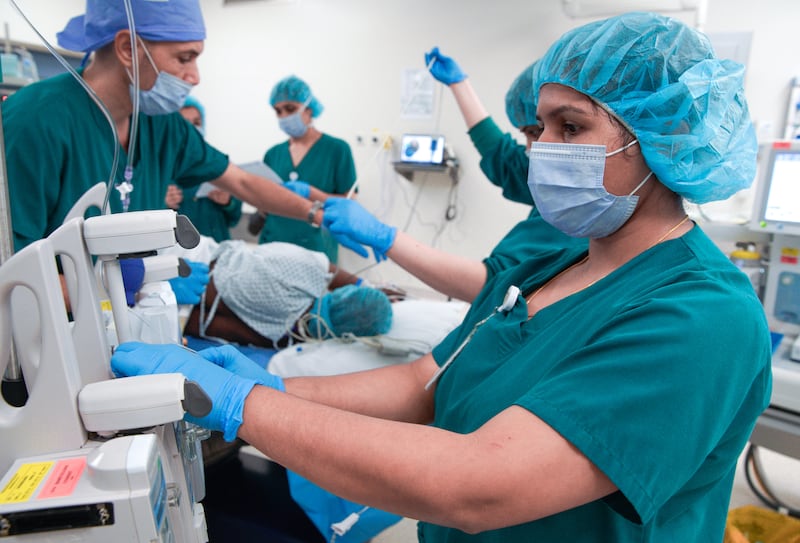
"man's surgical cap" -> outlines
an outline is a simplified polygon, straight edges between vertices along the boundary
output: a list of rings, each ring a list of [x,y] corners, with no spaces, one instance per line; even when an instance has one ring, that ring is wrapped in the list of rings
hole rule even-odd
[[[172,41],[181,42],[206,40],[206,33],[199,0],[130,0],[133,14],[136,33],[144,39],[151,41]],[[65,49],[73,51],[92,52],[111,42],[118,31],[128,29],[128,21],[123,0],[87,0],[86,13],[71,19],[63,30],[57,34],[58,44]]]
[[[543,84],[556,83],[570,87],[588,96],[619,119],[638,139],[646,163],[664,185],[692,202],[701,203],[724,199],[751,184],[755,176],[757,144],[743,89],[744,66],[732,61],[717,58],[707,37],[674,19],[650,13],[630,13],[588,24],[568,32],[549,49],[534,72],[534,103]]]
[[[307,104],[307,107],[311,112],[313,118],[318,117],[323,111],[323,106],[312,94],[309,85],[301,79],[294,75],[290,75],[279,81],[273,88],[270,95],[270,105],[274,107],[279,102],[287,101],[298,102],[302,104]]]
[[[536,104],[533,97],[533,72],[537,63],[533,63],[524,70],[515,80],[507,92],[505,97],[506,113],[512,125],[518,129],[527,126],[537,125],[536,112]]]
[[[373,336],[387,333],[391,326],[393,312],[389,298],[380,290],[369,287],[358,287],[354,285],[348,285],[332,291],[321,298],[312,310],[312,315],[317,314],[327,323],[334,335],[352,334],[356,336]],[[313,332],[315,328],[313,321],[309,327]]]

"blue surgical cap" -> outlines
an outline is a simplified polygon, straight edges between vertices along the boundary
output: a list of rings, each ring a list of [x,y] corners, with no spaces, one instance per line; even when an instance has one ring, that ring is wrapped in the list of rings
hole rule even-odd
[[[192,107],[198,110],[201,118],[202,125],[205,126],[205,113],[204,106],[200,103],[198,99],[190,95],[186,98],[182,107]]]
[[[536,104],[533,97],[533,73],[536,66],[536,62],[526,68],[515,80],[507,92],[505,98],[506,112],[509,119],[514,127],[520,128],[539,124],[536,118]]]
[[[353,284],[336,289],[322,297],[312,310],[312,315],[317,312],[337,336],[349,333],[358,336],[373,336],[387,333],[391,326],[393,312],[389,298],[380,290],[369,287],[358,287]],[[313,332],[315,328],[313,324],[309,327]]]
[[[310,87],[301,79],[294,75],[290,75],[279,81],[273,88],[270,95],[270,105],[274,106],[278,103],[284,101],[298,102],[302,104],[308,103],[306,107],[311,111],[313,119],[317,117],[322,113],[324,108],[320,102],[312,95]]]
[[[199,0],[131,0],[136,33],[144,39],[152,41],[175,41],[180,42],[205,40],[206,33]],[[71,19],[63,30],[57,34],[58,44],[65,49],[73,51],[92,52],[111,42],[118,31],[128,29],[128,21],[123,0],[87,0],[86,13]]]
[[[553,83],[568,86],[588,96],[619,119],[638,139],[646,163],[663,184],[689,201],[700,203],[724,199],[751,184],[755,176],[757,144],[743,89],[744,66],[732,61],[717,58],[707,37],[674,19],[651,13],[629,13],[608,19],[590,23],[566,33],[547,52],[534,72],[534,102],[538,104],[538,97],[542,84]]]

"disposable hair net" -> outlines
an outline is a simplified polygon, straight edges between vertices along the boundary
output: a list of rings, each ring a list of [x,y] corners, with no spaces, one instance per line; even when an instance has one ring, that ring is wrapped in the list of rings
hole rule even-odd
[[[294,75],[290,75],[279,81],[273,88],[270,95],[270,105],[275,106],[278,102],[287,101],[299,102],[303,104],[307,103],[306,107],[311,111],[313,119],[317,117],[322,113],[324,109],[321,103],[314,97],[308,84],[298,77]]]
[[[535,62],[526,68],[515,80],[507,92],[505,98],[506,113],[510,121],[514,127],[519,128],[526,126],[537,125],[536,114],[536,103],[533,98],[534,94],[533,89],[533,73],[537,63]]]
[[[180,42],[205,40],[206,33],[199,0],[131,0],[136,33],[144,39],[152,41],[175,41]],[[92,52],[112,41],[117,32],[129,28],[124,2],[120,0],[87,0],[85,14],[72,18],[63,30],[57,34],[58,44],[65,49],[73,51]]]
[[[201,121],[204,128],[205,126],[205,111],[204,107],[197,98],[190,95],[188,95],[182,107],[192,107],[197,109],[200,115]]]
[[[757,144],[743,89],[744,67],[736,62],[716,58],[707,37],[674,19],[650,13],[629,13],[583,26],[568,32],[549,49],[534,71],[534,100],[537,104],[542,85],[549,83],[563,84],[587,95],[622,121],[637,136],[646,163],[664,185],[690,201],[701,203],[724,199],[752,183],[755,175]]]
[[[372,336],[387,333],[391,327],[392,317],[392,309],[390,300],[382,291],[368,287],[358,287],[354,285],[349,285],[336,289],[322,297],[311,314],[317,313],[330,327],[332,331],[337,337],[347,333],[357,336]],[[309,327],[313,331],[315,327],[313,320]]]
[[[287,333],[298,319],[305,313],[316,299],[325,293],[331,276],[328,271],[329,262],[323,253],[308,250],[293,244],[277,242],[251,246],[240,240],[222,242],[214,256],[213,280],[220,298],[240,319],[264,337],[277,341]]]

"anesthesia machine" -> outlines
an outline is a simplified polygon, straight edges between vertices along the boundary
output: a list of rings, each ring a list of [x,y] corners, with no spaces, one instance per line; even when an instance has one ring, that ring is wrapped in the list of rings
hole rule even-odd
[[[73,218],[49,236],[24,248],[0,265],[0,370],[4,370],[14,350],[27,386],[27,400],[20,407],[0,398],[0,540],[12,542],[206,542],[208,537],[202,501],[205,489],[200,441],[207,432],[182,420],[185,410],[200,417],[210,411],[210,401],[202,390],[179,374],[157,375],[114,379],[110,369],[111,343],[140,338],[126,302],[119,261],[133,256],[145,259],[145,281],[162,281],[178,274],[178,261],[155,256],[156,250],[177,244],[190,248],[199,238],[190,222],[170,209]],[[62,264],[70,305],[64,302],[57,260]],[[102,288],[91,259],[97,259],[106,287]]]

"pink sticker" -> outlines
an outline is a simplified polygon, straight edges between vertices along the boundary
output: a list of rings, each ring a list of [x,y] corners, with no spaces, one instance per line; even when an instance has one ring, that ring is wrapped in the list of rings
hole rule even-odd
[[[86,457],[58,460],[44,486],[37,496],[37,499],[42,499],[62,497],[67,496],[72,494],[86,466]]]

